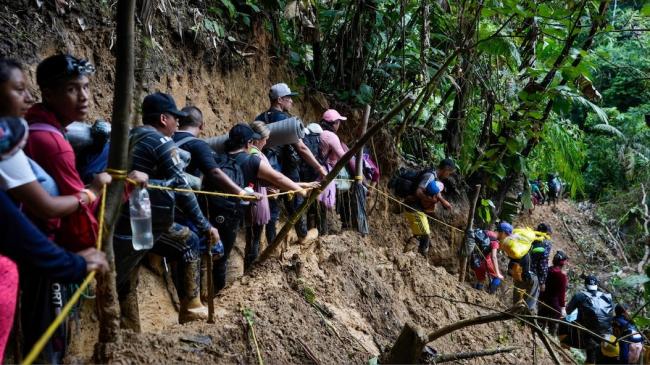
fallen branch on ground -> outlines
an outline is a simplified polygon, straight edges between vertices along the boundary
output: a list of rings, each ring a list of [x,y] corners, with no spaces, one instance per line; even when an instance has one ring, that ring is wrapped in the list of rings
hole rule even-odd
[[[424,334],[421,329],[415,325],[407,323],[403,328],[398,338],[382,363],[392,363],[413,364],[417,362],[421,355],[426,344],[450,333],[466,327],[483,324],[514,319],[516,314],[525,313],[528,309],[524,306],[515,306],[503,312],[494,313],[456,322],[438,329],[428,334]]]

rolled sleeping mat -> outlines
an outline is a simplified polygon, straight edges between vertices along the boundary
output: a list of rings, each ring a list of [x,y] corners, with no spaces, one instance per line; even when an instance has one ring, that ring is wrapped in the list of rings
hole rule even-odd
[[[80,150],[97,143],[104,143],[109,139],[111,130],[111,124],[102,119],[98,119],[91,125],[84,122],[73,122],[66,127],[66,137],[75,150]]]
[[[89,146],[93,144],[93,139],[91,131],[91,125],[84,122],[73,122],[66,127],[66,137],[72,146],[75,150],[82,149]]]
[[[272,123],[267,125],[270,131],[270,135],[266,145],[266,147],[272,147],[293,144],[297,142],[304,137],[304,127],[302,121],[296,117],[292,117],[287,119]],[[217,153],[224,153],[225,143],[228,139],[228,134],[222,135],[205,139],[205,140]]]

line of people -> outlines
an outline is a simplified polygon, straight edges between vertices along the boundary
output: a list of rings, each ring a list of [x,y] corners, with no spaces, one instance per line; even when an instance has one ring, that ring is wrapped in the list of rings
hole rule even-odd
[[[158,92],[146,96],[141,105],[142,125],[133,128],[129,135],[129,173],[123,199],[123,206],[116,223],[113,237],[118,291],[123,327],[139,330],[137,298],[138,269],[143,261],[171,278],[179,298],[179,323],[207,318],[207,257],[214,259],[213,288],[216,293],[225,287],[228,262],[240,228],[245,227],[246,244],[245,267],[249,268],[259,254],[263,231],[268,243],[274,241],[281,205],[291,215],[311,189],[320,189],[319,182],[348,150],[335,133],[346,118],[334,110],[326,110],[321,121],[305,130],[308,136],[292,144],[267,148],[270,124],[288,119],[295,95],[285,83],[273,85],[269,91],[270,108],[250,123],[239,123],[230,128],[225,153],[217,153],[199,136],[204,126],[202,111],[194,105],[179,110],[171,95]],[[104,255],[94,248],[99,227],[96,216],[102,189],[113,180],[107,172],[109,140],[103,124],[94,124],[104,129],[88,148],[74,150],[65,129],[73,122],[86,120],[92,98],[91,83],[95,68],[89,61],[69,55],[61,54],[46,58],[37,66],[36,79],[42,101],[36,104],[29,91],[29,83],[20,64],[8,59],[0,59],[0,179],[2,207],[1,234],[7,238],[0,247],[0,268],[3,278],[0,286],[4,301],[0,303],[0,355],[4,350],[11,328],[18,295],[20,299],[22,336],[19,340],[23,353],[29,350],[65,303],[69,288],[61,283],[79,283],[86,272],[108,269]],[[149,185],[180,189],[147,189],[150,198],[152,247],[145,250],[134,244],[135,233],[128,201],[131,192]],[[322,188],[320,202],[313,211],[318,229],[310,230],[307,217],[301,218],[295,228],[298,238],[306,240],[327,232],[327,211],[334,208],[336,200],[336,182]],[[69,337],[62,325],[41,356],[44,362],[57,363],[62,360]],[[375,163],[366,163],[364,173],[374,182],[380,177]],[[231,194],[227,196],[197,195],[191,192],[191,188]],[[266,195],[279,191],[293,192],[276,199]]]
[[[638,363],[643,353],[644,338],[634,324],[634,319],[629,314],[626,305],[621,303],[614,307],[612,295],[599,290],[597,278],[593,275],[585,276],[585,289],[577,292],[567,304],[568,278],[566,268],[569,261],[567,254],[560,250],[556,251],[549,266],[553,244],[551,237],[553,231],[548,223],[540,223],[534,231],[526,228],[515,229],[510,223],[503,221],[496,226],[496,231],[476,229],[469,235],[474,244],[470,256],[469,263],[475,274],[474,288],[496,294],[504,279],[499,266],[498,251],[502,250],[508,259],[507,274],[513,278],[513,305],[524,303],[532,314],[539,314],[539,324],[551,334],[558,337],[564,346],[585,349],[587,364],[625,364]],[[419,252],[426,255],[429,244],[428,214],[433,213],[438,202],[446,209],[452,208],[442,195],[444,184],[441,180],[447,179],[454,171],[455,167],[451,160],[442,160],[436,169],[413,170],[407,169],[399,170],[388,184],[392,192],[408,206],[405,216],[413,234],[419,240]],[[555,200],[559,194],[549,193],[550,201]]]

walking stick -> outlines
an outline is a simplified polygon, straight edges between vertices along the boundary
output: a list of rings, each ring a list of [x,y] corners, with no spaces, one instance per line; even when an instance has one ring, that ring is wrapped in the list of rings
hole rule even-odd
[[[214,323],[214,295],[213,272],[213,264],[212,247],[213,243],[211,242],[210,246],[207,253],[207,261],[206,265],[207,265],[206,269],[208,278],[207,277],[208,293],[208,318],[207,323]]]

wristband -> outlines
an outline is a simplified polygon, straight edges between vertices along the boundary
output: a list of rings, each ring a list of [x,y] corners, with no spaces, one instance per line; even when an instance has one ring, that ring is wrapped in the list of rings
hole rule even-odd
[[[89,200],[89,203],[93,203],[97,198],[97,196],[89,189],[84,189],[80,191],[84,193],[87,195],[87,196]]]

